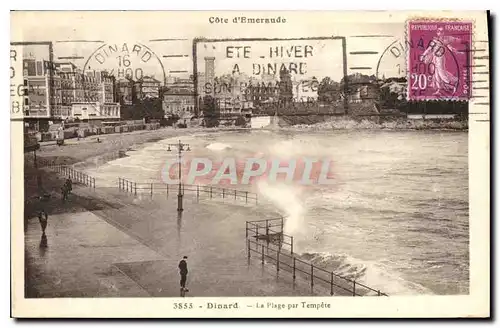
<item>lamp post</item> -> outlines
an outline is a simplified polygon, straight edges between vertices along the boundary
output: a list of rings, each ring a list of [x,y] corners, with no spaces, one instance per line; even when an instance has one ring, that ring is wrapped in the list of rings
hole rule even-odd
[[[177,209],[179,213],[183,211],[182,201],[183,197],[181,177],[181,162],[182,152],[185,151],[190,151],[190,147],[189,144],[182,143],[179,139],[179,142],[175,144],[168,144],[168,148],[167,151],[171,151],[171,147],[177,147],[178,151],[178,156],[179,168],[178,172],[179,178],[178,176],[179,181],[178,190],[178,205]]]

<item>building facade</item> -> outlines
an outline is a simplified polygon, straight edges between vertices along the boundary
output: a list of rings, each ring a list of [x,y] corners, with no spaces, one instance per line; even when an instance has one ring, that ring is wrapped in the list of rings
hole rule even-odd
[[[159,98],[160,94],[159,94],[161,83],[161,82],[153,77],[148,76],[144,76],[140,81],[138,81],[140,84],[141,93],[140,98]]]
[[[133,104],[134,85],[133,81],[123,77],[116,81],[116,86],[115,84],[116,92],[116,100],[123,106],[129,106]]]
[[[25,79],[27,83],[28,95],[26,117],[43,118],[58,120],[75,119],[120,118],[120,104],[115,101],[115,82],[113,77],[104,72],[89,71],[84,73],[72,63],[64,62],[51,64],[46,60],[24,59],[23,63]]]
[[[192,78],[188,79],[178,79],[174,82],[168,85],[166,90],[163,95],[162,107],[166,118],[175,115],[181,117],[183,117],[195,115],[196,105],[194,91],[194,82]]]

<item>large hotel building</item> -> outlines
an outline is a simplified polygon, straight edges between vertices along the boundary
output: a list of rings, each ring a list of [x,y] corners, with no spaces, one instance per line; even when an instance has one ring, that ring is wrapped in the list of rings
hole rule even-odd
[[[85,120],[112,120],[120,118],[120,104],[116,100],[115,84],[114,77],[108,75],[104,72],[96,71],[83,72],[71,62],[58,62],[52,64],[47,60],[23,59],[23,73],[28,94],[24,113],[26,118],[58,120],[74,119]]]

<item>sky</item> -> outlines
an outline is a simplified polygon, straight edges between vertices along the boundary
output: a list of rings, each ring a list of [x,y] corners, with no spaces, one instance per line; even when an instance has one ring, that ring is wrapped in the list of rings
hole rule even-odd
[[[383,51],[390,45],[404,40],[405,28],[404,17],[389,19],[377,12],[362,15],[316,12],[284,12],[249,12],[245,13],[231,12],[214,13],[210,12],[156,12],[152,13],[134,12],[30,12],[13,15],[12,23],[15,27],[11,41],[52,41],[54,46],[54,60],[59,61],[71,61],[81,68],[90,69],[104,69],[117,71],[130,68],[134,74],[153,75],[160,81],[169,76],[186,78],[193,73],[193,39],[201,37],[210,38],[288,38],[341,36],[346,38],[347,66],[349,73],[377,74],[377,65],[385,71],[378,73],[387,76],[404,76],[404,56],[394,58]],[[336,80],[342,78],[342,50],[341,41],[273,42],[254,42],[250,43],[253,58],[239,59],[226,58],[225,45],[238,45],[234,42],[213,44],[216,50],[199,46],[197,56],[202,62],[205,55],[213,52],[217,57],[216,72],[230,72],[237,62],[242,64],[241,69],[251,74],[253,64],[274,62],[260,56],[266,55],[270,46],[299,46],[312,45],[314,49],[312,58],[293,58],[293,62],[306,63],[308,76],[330,76]],[[235,16],[258,17],[281,17],[287,19],[285,24],[209,24],[209,18],[215,16],[227,17],[230,22]],[[112,47],[122,48],[125,42],[129,51],[116,51],[101,64],[95,57],[101,49]],[[26,53],[48,58],[47,46],[30,46]],[[153,54],[148,62],[140,61],[147,48]],[[129,67],[123,66],[123,56],[128,54]],[[135,45],[140,45],[141,51],[131,51]],[[289,58],[282,58],[277,62],[290,62]],[[204,70],[203,62],[198,70]]]

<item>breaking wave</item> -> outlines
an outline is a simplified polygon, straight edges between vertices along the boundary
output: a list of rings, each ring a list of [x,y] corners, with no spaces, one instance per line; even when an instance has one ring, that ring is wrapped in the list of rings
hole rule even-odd
[[[212,150],[217,151],[221,151],[226,149],[230,149],[233,148],[229,145],[224,143],[219,143],[215,142],[217,143],[212,143],[206,146],[206,148]]]

